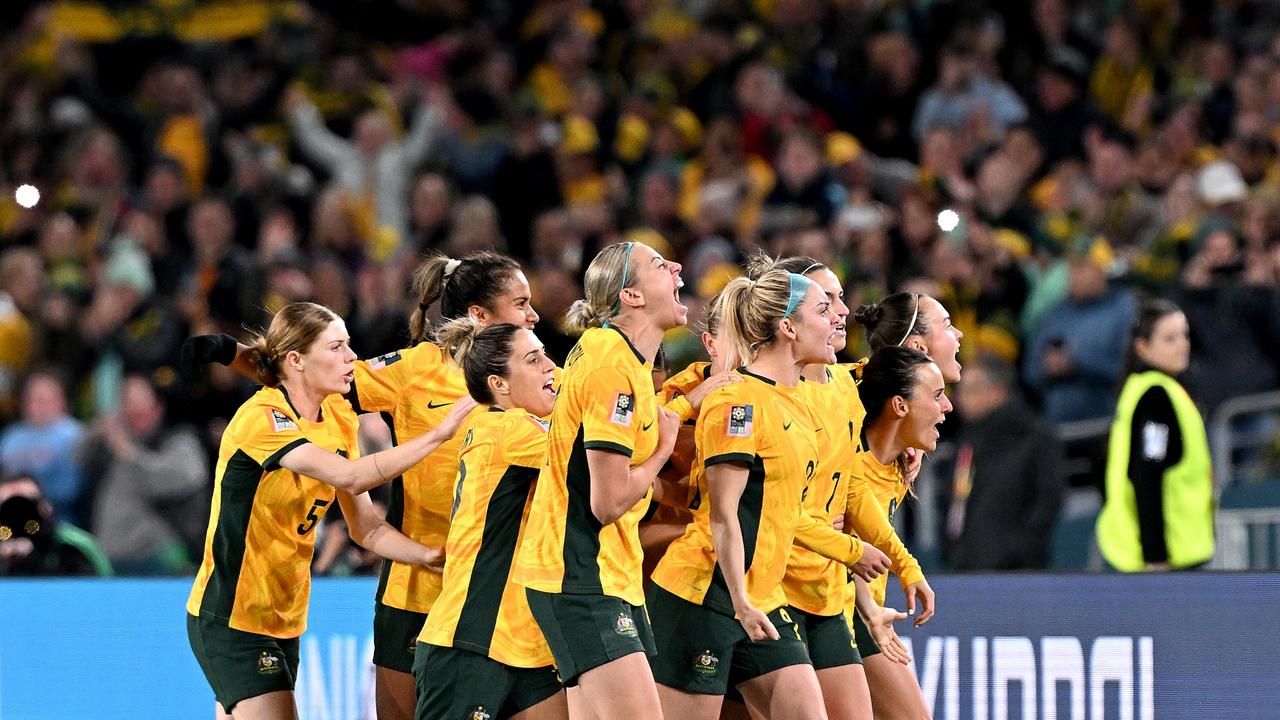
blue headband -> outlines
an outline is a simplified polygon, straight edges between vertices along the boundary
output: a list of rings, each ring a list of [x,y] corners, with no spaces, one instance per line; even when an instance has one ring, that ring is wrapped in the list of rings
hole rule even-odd
[[[803,275],[795,273],[788,273],[790,290],[788,302],[784,313],[780,319],[785,319],[789,318],[808,292],[809,287],[812,285],[812,281]]]
[[[620,292],[627,287],[627,283],[629,274],[629,259],[635,242],[625,242],[625,250],[622,276],[622,280],[619,291],[619,295],[616,299],[612,307],[612,312],[615,316],[620,310],[621,304]],[[610,325],[607,319],[602,326],[607,328]]]

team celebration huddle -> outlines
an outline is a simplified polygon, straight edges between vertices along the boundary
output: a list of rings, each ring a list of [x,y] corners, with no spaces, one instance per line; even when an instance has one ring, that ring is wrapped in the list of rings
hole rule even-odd
[[[899,293],[850,311],[837,274],[812,258],[757,256],[709,302],[700,334],[709,360],[664,376],[663,335],[688,323],[679,265],[640,242],[606,246],[588,265],[580,299],[564,321],[582,335],[566,358],[549,358],[537,334],[529,284],[516,261],[493,253],[426,259],[416,272],[410,348],[359,361],[341,317],[317,303],[287,304],[247,347],[222,334],[191,338],[183,352],[198,363],[223,363],[263,384],[239,409],[222,434],[204,555],[186,607],[189,642],[225,718],[292,718],[300,639],[306,625],[316,527],[337,503],[354,542],[385,559],[376,594],[373,635],[378,717],[428,720],[726,718],[816,719],[925,718],[930,714],[894,622],[926,623],[934,614],[935,594],[891,524],[951,408],[945,385],[960,381],[959,332],[938,300],[918,293]],[[380,414],[392,428],[393,447],[362,456],[357,435],[364,414]],[[872,353],[859,363],[839,363],[853,319]],[[904,612],[883,606],[890,572],[906,593]],[[391,492],[385,518],[366,492],[385,483]]]

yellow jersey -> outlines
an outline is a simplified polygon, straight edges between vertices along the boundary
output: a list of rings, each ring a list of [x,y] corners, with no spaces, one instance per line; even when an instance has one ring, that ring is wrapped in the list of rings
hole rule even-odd
[[[568,355],[551,418],[546,460],[535,488],[531,522],[517,556],[515,580],[523,586],[548,593],[601,594],[617,597],[632,605],[643,605],[642,569],[643,555],[637,527],[648,507],[652,492],[647,492],[618,521],[602,527],[591,510],[587,449],[608,450],[628,456],[631,468],[650,458],[658,444],[658,403],[653,387],[650,365],[619,329],[611,327],[588,329]]]
[[[850,473],[860,440],[862,423],[865,415],[852,374],[843,367],[825,367],[826,383],[803,382],[800,386],[816,419],[819,462],[814,478],[804,492],[803,513],[819,526],[831,527],[835,517],[845,513]],[[789,604],[803,611],[820,616],[833,616],[841,613],[850,599],[847,595],[848,571],[844,565],[798,544],[792,548],[783,587]]]
[[[684,424],[692,425],[696,417],[695,413],[686,396],[711,375],[711,362],[700,361],[692,363],[684,370],[672,376],[664,383],[660,396],[660,401],[668,409],[676,413]]]
[[[441,347],[424,341],[411,348],[356,362],[352,404],[358,412],[380,412],[391,428],[393,442],[400,443],[421,436],[441,424],[455,402],[467,394],[463,372]],[[448,534],[453,485],[462,438],[460,433],[441,445],[425,459],[391,481],[386,521],[411,539],[432,547],[442,547]],[[421,566],[389,561],[383,563],[376,599],[385,605],[417,613],[429,613],[441,589],[442,577]]]
[[[464,430],[453,500],[453,515],[446,545],[447,561],[443,576],[443,589],[418,639],[424,643],[473,651],[512,667],[537,668],[553,664],[551,653],[530,612],[524,589],[510,579],[515,554],[525,532],[535,483],[546,452],[548,424],[521,409],[502,410],[491,406],[487,412],[471,416]]]
[[[749,467],[747,483],[739,502],[738,516],[742,531],[747,594],[753,606],[767,613],[788,602],[781,585],[800,514],[802,493],[816,471],[818,452],[815,420],[800,388],[778,385],[773,381],[739,368],[744,381],[719,388],[704,400],[697,424],[697,458],[690,482],[697,482],[693,519],[682,536],[672,543],[654,571],[651,581],[687,601],[733,615],[733,603],[717,562],[711,532],[709,492],[705,468],[723,462],[741,463]]]
[[[316,527],[336,498],[336,490],[324,482],[286,470],[278,462],[287,452],[308,443],[349,458],[358,458],[357,417],[341,395],[330,395],[321,404],[321,420],[313,422],[300,418],[283,387],[262,388],[242,404],[224,430],[220,444],[210,516],[201,564],[186,606],[191,615],[207,618],[241,631],[285,639],[297,637],[305,632]]]
[[[866,489],[864,497],[868,500],[860,505],[863,516],[875,511],[892,532],[892,523],[897,510],[909,491],[904,479],[899,464],[884,465],[868,450],[860,450],[854,458],[854,475],[860,478]],[[877,604],[883,605],[887,583],[887,573],[868,583]],[[894,563],[894,572],[898,574],[903,585],[911,584],[899,569],[898,559],[891,557]],[[915,563],[915,572],[919,573],[919,564]],[[897,538],[895,531],[892,535]]]

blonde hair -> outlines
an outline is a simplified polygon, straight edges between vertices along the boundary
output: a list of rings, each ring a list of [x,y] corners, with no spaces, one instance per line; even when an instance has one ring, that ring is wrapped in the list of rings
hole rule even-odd
[[[247,356],[259,382],[268,387],[277,387],[283,378],[283,361],[287,353],[294,351],[304,353],[333,321],[340,320],[339,316],[327,307],[312,302],[295,302],[284,307],[274,315],[265,333],[256,334],[250,341]]]
[[[584,281],[585,299],[576,300],[566,313],[565,325],[570,331],[580,333],[591,327],[599,327],[618,314],[621,308],[619,295],[622,290],[633,285],[635,278],[633,263],[633,246],[640,243],[621,242],[607,246],[598,253],[586,270]]]
[[[786,313],[791,294],[791,273],[780,270],[769,270],[755,280],[744,277],[735,278],[720,293],[712,311],[722,318],[726,346],[723,351],[727,367],[737,367],[754,359],[760,348],[773,340],[780,322]]]

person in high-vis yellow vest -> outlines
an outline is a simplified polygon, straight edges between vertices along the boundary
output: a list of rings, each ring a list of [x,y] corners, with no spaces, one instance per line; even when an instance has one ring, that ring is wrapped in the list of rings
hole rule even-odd
[[[1102,557],[1116,570],[1130,572],[1196,568],[1210,560],[1214,551],[1212,466],[1203,419],[1191,398],[1175,377],[1188,367],[1190,346],[1187,318],[1175,304],[1164,300],[1150,300],[1141,307],[1129,342],[1126,363],[1128,371],[1111,429],[1106,470],[1106,500],[1095,529]]]

